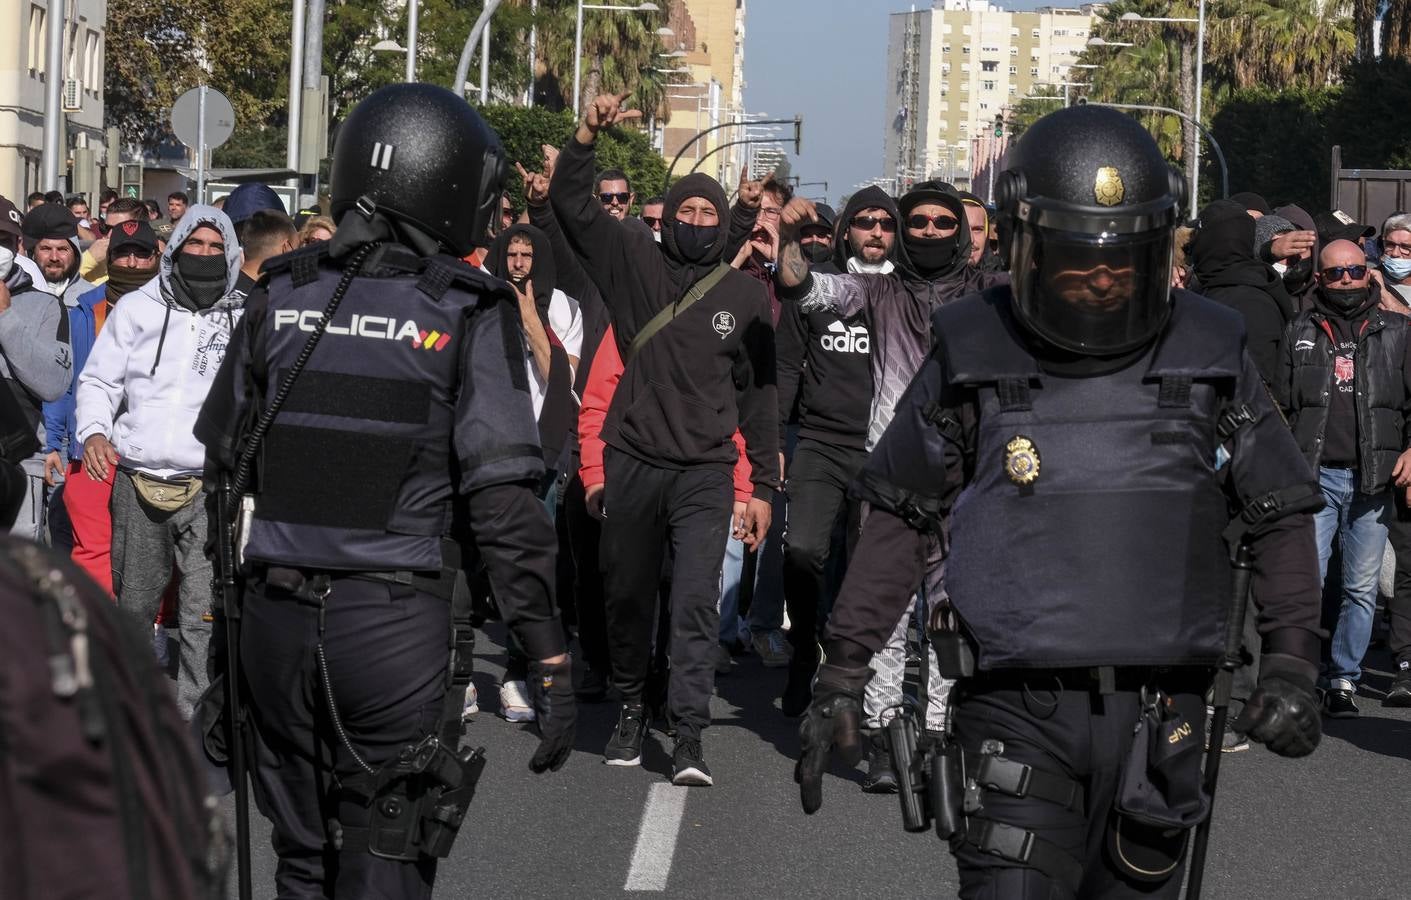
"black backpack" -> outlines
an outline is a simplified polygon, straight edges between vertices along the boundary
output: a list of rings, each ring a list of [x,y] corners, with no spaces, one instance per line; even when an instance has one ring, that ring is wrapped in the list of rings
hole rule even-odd
[[[215,898],[223,895],[230,844],[216,799],[210,796],[186,726],[176,710],[168,681],[158,671],[150,643],[105,592],[67,560],[40,546],[0,535],[0,780],[0,897],[11,900],[105,897],[120,900]]]

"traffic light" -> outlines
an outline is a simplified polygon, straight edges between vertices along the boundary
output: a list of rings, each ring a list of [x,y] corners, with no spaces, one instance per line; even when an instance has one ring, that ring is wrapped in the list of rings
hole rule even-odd
[[[1004,123],[1002,114],[996,113],[994,121],[994,135],[997,139],[1003,136]]]

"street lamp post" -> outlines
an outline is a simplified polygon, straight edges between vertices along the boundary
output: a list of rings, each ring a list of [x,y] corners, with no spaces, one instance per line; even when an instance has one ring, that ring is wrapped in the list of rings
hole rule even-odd
[[[576,23],[574,53],[574,77],[573,81],[574,99],[573,106],[575,118],[579,116],[581,102],[580,91],[583,21],[583,13],[585,9],[615,11],[631,11],[652,12],[660,9],[654,2],[642,2],[635,6],[609,5],[590,5],[577,0],[576,7]]]
[[[419,8],[420,0],[408,0],[408,26],[406,51],[407,55],[404,81],[409,82],[416,82],[416,58],[418,42]]]
[[[1203,81],[1203,49],[1205,33],[1205,0],[1199,0],[1197,18],[1181,17],[1145,17],[1132,12],[1124,13],[1119,20],[1125,22],[1152,22],[1197,24],[1197,39],[1194,81],[1194,105],[1193,117],[1197,127],[1202,117]],[[1193,142],[1191,181],[1191,203],[1198,207],[1199,201],[1200,145],[1199,134]]]

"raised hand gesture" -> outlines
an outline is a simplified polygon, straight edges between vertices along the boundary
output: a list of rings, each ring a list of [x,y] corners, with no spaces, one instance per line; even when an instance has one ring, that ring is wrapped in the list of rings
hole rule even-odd
[[[577,132],[580,143],[589,143],[593,141],[598,131],[606,127],[632,119],[641,118],[643,111],[636,109],[622,109],[622,102],[632,93],[628,91],[621,94],[603,94],[594,99],[585,112],[582,124]]]

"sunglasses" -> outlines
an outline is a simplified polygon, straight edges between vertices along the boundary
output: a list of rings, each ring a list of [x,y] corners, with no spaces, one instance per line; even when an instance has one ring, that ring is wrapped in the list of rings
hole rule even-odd
[[[601,203],[606,206],[615,200],[618,204],[624,205],[628,204],[632,195],[630,192],[618,192],[614,193],[601,193],[598,195]]]
[[[1351,265],[1349,266],[1335,266],[1323,269],[1321,273],[1322,277],[1325,281],[1340,281],[1346,275],[1354,280],[1360,280],[1367,275],[1368,267],[1364,265]]]
[[[884,233],[896,233],[896,221],[889,217],[855,216],[849,222],[851,227],[864,231],[870,231],[879,226]]]
[[[908,216],[906,220],[908,226],[913,229],[920,230],[925,228],[928,224],[932,224],[939,230],[955,229],[958,225],[958,220],[951,216],[943,214],[932,216],[916,213]]]
[[[661,221],[660,217],[641,216],[641,220],[650,227],[657,228]]]
[[[111,260],[115,261],[130,257],[134,258],[140,261],[147,262],[151,260],[157,255],[155,250],[140,250],[133,248],[122,248],[111,253]]]

